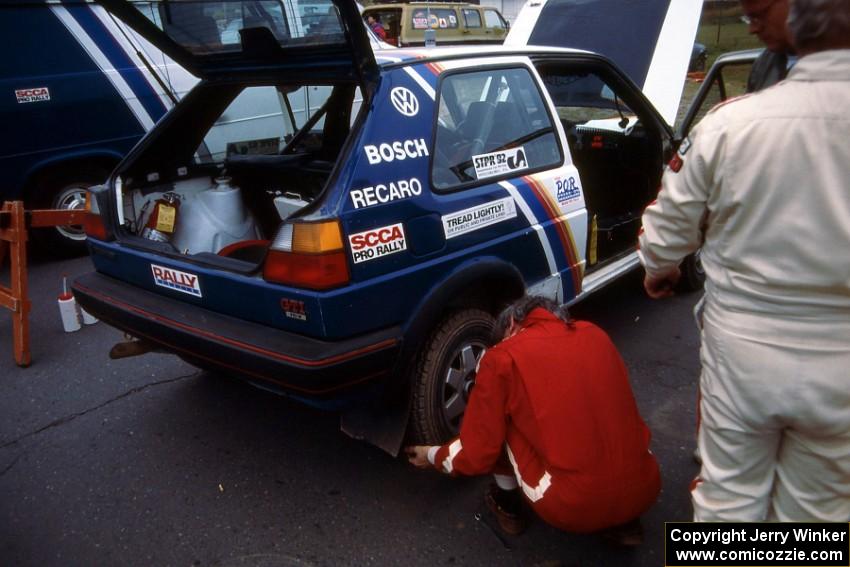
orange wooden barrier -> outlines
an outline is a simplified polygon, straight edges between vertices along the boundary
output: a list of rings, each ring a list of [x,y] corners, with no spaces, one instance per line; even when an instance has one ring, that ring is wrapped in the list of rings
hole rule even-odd
[[[43,210],[25,211],[22,201],[4,202],[0,214],[0,268],[8,254],[10,261],[10,282],[8,287],[0,284],[0,307],[4,307],[12,311],[14,354],[17,365],[27,367],[31,362],[29,335],[29,313],[32,305],[28,295],[26,244],[28,240],[28,227],[46,227],[83,224],[87,211],[83,210]]]

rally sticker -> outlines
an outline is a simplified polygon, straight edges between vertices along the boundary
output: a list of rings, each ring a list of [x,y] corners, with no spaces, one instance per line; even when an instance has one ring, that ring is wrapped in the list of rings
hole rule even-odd
[[[169,288],[191,295],[198,297],[202,297],[198,276],[196,275],[153,264],[151,264],[154,282],[158,286]]]
[[[528,169],[528,164],[523,147],[519,147],[491,153],[472,156],[472,159],[477,178],[482,179],[497,176],[522,169]]]
[[[16,99],[18,103],[26,103],[42,101],[50,101],[50,95],[47,87],[42,87],[40,88],[32,88],[15,90]]]
[[[562,207],[578,200],[581,194],[581,188],[577,184],[576,179],[572,176],[565,179],[563,178],[555,178],[556,196],[558,202]]]
[[[359,263],[375,259],[406,250],[406,240],[402,223],[398,223],[394,225],[374,229],[350,235],[349,239],[354,263]]]
[[[502,199],[459,211],[442,217],[445,236],[448,239],[489,226],[507,219],[516,217],[516,206],[512,196]]]

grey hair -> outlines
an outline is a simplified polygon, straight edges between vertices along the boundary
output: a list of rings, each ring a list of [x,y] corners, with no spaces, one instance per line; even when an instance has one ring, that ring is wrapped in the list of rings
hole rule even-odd
[[[850,4],[850,0],[791,0],[789,7],[788,26],[791,32],[795,46],[798,51],[816,51],[833,48],[850,46]]]
[[[548,311],[560,319],[567,325],[572,327],[574,324],[572,319],[566,306],[560,305],[550,299],[540,296],[524,296],[513,303],[503,310],[497,318],[493,332],[491,342],[493,344],[500,342],[504,337],[512,322],[521,323],[535,309],[539,307]]]

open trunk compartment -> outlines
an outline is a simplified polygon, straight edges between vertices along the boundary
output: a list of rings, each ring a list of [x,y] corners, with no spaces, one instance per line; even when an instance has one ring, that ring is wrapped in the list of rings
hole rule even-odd
[[[123,163],[116,184],[119,214],[119,237],[137,247],[244,272],[261,267],[268,244],[284,220],[302,211],[321,196],[331,178],[362,102],[356,85],[253,85],[242,88],[229,84],[205,84],[192,92],[175,114]]]

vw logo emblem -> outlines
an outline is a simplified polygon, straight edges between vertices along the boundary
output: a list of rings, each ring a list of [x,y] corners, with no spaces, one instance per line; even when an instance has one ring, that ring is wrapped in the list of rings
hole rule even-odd
[[[391,101],[394,107],[403,115],[411,117],[417,114],[419,107],[418,100],[414,94],[408,89],[404,87],[396,87],[391,90],[390,95]]]

